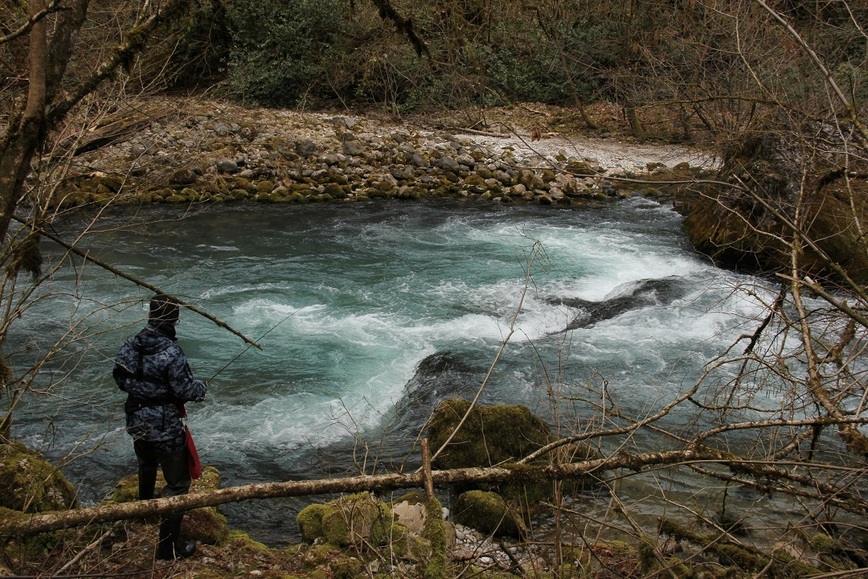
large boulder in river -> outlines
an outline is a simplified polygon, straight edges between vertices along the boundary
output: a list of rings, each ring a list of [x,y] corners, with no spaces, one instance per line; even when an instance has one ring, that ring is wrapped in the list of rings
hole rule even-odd
[[[433,466],[443,469],[492,466],[506,461],[513,462],[524,457],[552,440],[549,427],[543,420],[534,416],[526,406],[495,405],[486,407],[474,406],[453,439],[436,460]],[[432,448],[439,448],[447,440],[470,407],[470,401],[458,399],[450,399],[442,402],[436,409],[429,425],[429,438]]]
[[[790,243],[793,237],[792,221],[798,208],[802,230],[816,245],[817,251],[806,243],[801,265],[805,272],[817,278],[827,277],[839,282],[841,277],[832,264],[836,264],[859,284],[868,283],[868,241],[864,234],[868,209],[868,162],[855,143],[848,143],[850,154],[845,157],[843,145],[829,146],[836,138],[825,134],[823,143],[796,143],[778,135],[768,134],[745,140],[725,159],[718,180],[732,185],[707,187],[698,194],[684,194],[675,205],[685,216],[685,226],[689,239],[698,250],[708,255],[722,266],[749,272],[789,272],[791,268]]]
[[[433,467],[440,469],[483,467],[513,463],[554,440],[551,430],[545,421],[531,413],[527,407],[520,405],[471,406],[469,401],[458,399],[448,399],[438,405],[429,423],[428,436],[432,450],[440,448],[457,428],[455,436],[434,462]],[[551,496],[551,484],[546,482],[534,483],[517,482],[501,484],[455,484],[453,490],[459,493],[475,490],[498,492],[512,505],[527,513],[543,499]],[[546,455],[536,460],[536,464],[554,462],[568,462],[590,458],[594,453],[588,446],[566,445],[551,455]],[[457,427],[466,413],[467,418],[460,428]]]

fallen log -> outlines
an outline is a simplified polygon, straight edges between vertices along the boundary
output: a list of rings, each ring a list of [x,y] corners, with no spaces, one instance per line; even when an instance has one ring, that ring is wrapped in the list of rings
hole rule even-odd
[[[151,500],[116,504],[106,504],[85,508],[34,514],[26,514],[4,509],[0,527],[0,537],[21,536],[90,524],[149,517],[248,500],[324,494],[386,491],[407,488],[424,488],[426,474],[420,471],[407,474],[399,473],[341,478],[251,484]],[[694,450],[676,450],[635,455],[619,454],[611,457],[558,465],[509,465],[485,468],[467,468],[430,471],[430,482],[436,487],[445,487],[455,483],[522,481],[535,482],[592,476],[597,473],[624,468],[638,471],[644,467],[666,465],[687,462],[700,458]]]

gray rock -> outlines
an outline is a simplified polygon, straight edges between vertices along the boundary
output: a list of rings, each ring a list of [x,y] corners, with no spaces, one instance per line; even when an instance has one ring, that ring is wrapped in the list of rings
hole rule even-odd
[[[494,178],[500,182],[505,185],[510,185],[512,181],[512,176],[505,171],[501,170],[494,171]]]
[[[322,158],[323,162],[330,166],[339,165],[342,159],[342,156],[334,152],[330,152],[325,154]]]
[[[235,161],[226,159],[218,162],[216,166],[217,170],[222,173],[234,174],[239,172],[239,167]]]
[[[476,160],[470,155],[465,153],[461,155],[456,159],[459,164],[464,166],[472,170],[476,164]]]
[[[313,141],[309,139],[306,139],[296,142],[295,147],[295,152],[300,156],[305,158],[310,156],[316,154],[319,148],[317,144]]]
[[[448,156],[444,156],[437,160],[436,165],[439,168],[446,170],[452,171],[454,172],[460,170],[460,164],[456,160]]]
[[[429,163],[427,159],[422,155],[418,153],[413,153],[415,154],[410,155],[408,162],[415,167],[424,168],[428,167]]]
[[[415,172],[412,166],[398,166],[393,168],[391,172],[392,176],[399,180],[411,180],[415,178]]]

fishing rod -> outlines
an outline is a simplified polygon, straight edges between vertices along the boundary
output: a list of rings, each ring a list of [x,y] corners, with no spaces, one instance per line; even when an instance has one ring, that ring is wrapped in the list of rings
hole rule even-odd
[[[255,346],[260,349],[261,349],[259,342],[288,319],[299,312],[295,311],[286,316],[260,336],[252,343],[251,343],[238,354],[234,357],[207,380],[209,382],[211,381],[224,371],[243,355],[252,347]]]

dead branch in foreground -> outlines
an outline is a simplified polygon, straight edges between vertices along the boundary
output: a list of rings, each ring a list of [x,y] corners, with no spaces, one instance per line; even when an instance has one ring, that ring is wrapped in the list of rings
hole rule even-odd
[[[349,493],[367,491],[380,491],[424,487],[424,472],[396,473],[370,476],[364,475],[345,478],[260,483],[151,500],[116,504],[107,504],[85,508],[39,514],[22,514],[0,521],[0,536],[26,535],[95,523],[147,517],[248,500],[336,493]],[[612,457],[559,465],[470,468],[431,471],[431,479],[434,486],[441,487],[460,482],[503,482],[517,479],[530,481],[576,478],[614,469],[626,468],[637,470],[652,465],[670,465],[702,458],[692,449],[634,455],[620,454]]]
[[[18,514],[5,509],[6,518],[0,522],[0,536],[22,536],[95,523],[141,518],[248,500],[337,493],[350,493],[366,491],[381,491],[425,487],[425,473],[421,471],[408,474],[399,473],[341,478],[251,484],[145,501],[138,501],[39,514]],[[602,473],[622,469],[638,472],[649,467],[665,467],[680,464],[701,462],[716,463],[751,472],[756,476],[788,478],[788,470],[764,463],[756,464],[728,453],[706,447],[698,447],[660,452],[651,452],[634,455],[621,453],[608,457],[563,464],[527,465],[512,465],[483,468],[466,468],[430,471],[430,483],[441,488],[458,482],[536,482],[586,477],[598,478]],[[868,514],[868,503],[851,496],[838,496],[842,500],[848,500],[850,510]],[[841,495],[849,495],[845,489],[837,489]]]

